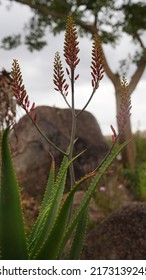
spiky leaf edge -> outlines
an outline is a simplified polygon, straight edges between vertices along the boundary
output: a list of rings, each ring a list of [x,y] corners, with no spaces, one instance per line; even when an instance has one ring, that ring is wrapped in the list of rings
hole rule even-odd
[[[0,182],[0,238],[1,246],[0,244],[1,256],[2,259],[28,259],[27,243],[25,233],[24,226],[24,222],[21,205],[20,192],[17,180],[15,175],[12,158],[8,141],[8,135],[10,128],[8,128],[3,132],[1,132],[1,142],[0,147],[1,151],[0,166],[0,177],[1,175]]]
[[[35,256],[40,249],[43,245],[48,236],[55,221],[57,216],[57,212],[61,203],[64,191],[66,179],[68,168],[72,162],[82,154],[85,152],[83,150],[82,152],[69,161],[67,157],[65,155],[62,163],[56,180],[54,184],[54,188],[55,192],[50,203],[50,205],[46,206],[46,207],[43,212],[40,213],[37,223],[34,228],[32,232],[29,240],[30,256],[30,257],[35,258]]]
[[[66,243],[75,227],[78,222],[80,215],[82,215],[83,212],[86,207],[88,206],[89,202],[93,195],[99,181],[105,172],[113,161],[125,146],[129,144],[133,139],[132,139],[125,141],[125,142],[117,147],[115,146],[113,150],[106,159],[103,163],[98,171],[97,175],[94,177],[90,185],[89,186],[87,191],[81,202],[80,206],[76,211],[76,212],[73,217],[71,222],[68,226],[65,233],[64,232],[64,236],[60,245],[60,247],[57,258],[61,258],[59,257],[61,256]],[[73,191],[72,189],[69,195],[72,196],[72,191]]]
[[[69,255],[69,259],[72,260],[79,260],[81,256],[83,248],[86,233],[88,221],[88,205],[84,210],[80,216],[76,229],[73,240]]]

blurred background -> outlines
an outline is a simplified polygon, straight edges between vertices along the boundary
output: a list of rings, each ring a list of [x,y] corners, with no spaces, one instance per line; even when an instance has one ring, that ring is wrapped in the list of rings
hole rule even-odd
[[[79,41],[80,51],[79,56],[81,60],[75,72],[81,74],[76,84],[76,108],[82,108],[88,99],[91,93],[91,75],[90,70],[91,54],[93,29],[99,34],[106,59],[109,69],[106,69],[104,78],[101,82],[99,88],[87,109],[90,112],[95,116],[100,125],[102,131],[104,135],[111,135],[110,124],[116,127],[116,89],[113,80],[116,76],[120,79],[125,74],[129,83],[133,82],[132,103],[132,109],[131,124],[133,132],[146,130],[146,96],[145,92],[146,84],[145,59],[146,31],[146,21],[145,16],[146,12],[145,1],[86,1],[88,0],[64,1],[41,1],[33,0],[21,1],[0,0],[0,7],[0,69],[11,70],[11,65],[14,58],[19,61],[22,72],[25,85],[30,98],[31,102],[35,101],[37,105],[47,105],[65,108],[66,104],[60,94],[54,90],[54,86],[52,81],[53,75],[53,63],[55,52],[59,51],[64,62],[63,52],[64,34],[67,15],[72,12],[75,21],[79,32]],[[22,116],[23,112],[18,108],[18,119]],[[70,100],[70,95],[67,99]]]

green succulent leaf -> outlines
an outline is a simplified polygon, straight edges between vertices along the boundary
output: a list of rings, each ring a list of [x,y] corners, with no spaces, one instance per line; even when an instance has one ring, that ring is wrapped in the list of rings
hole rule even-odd
[[[73,217],[64,234],[64,236],[60,245],[60,248],[58,253],[58,257],[59,259],[69,238],[75,227],[79,221],[80,218],[83,213],[88,205],[97,187],[97,185],[99,181],[103,175],[105,171],[106,171],[113,161],[125,146],[131,142],[131,140],[127,140],[122,144],[114,147],[114,148],[103,163],[98,171],[97,175],[95,176],[94,177],[90,185],[89,186],[87,191],[85,195],[82,200],[80,205]]]
[[[83,182],[88,178],[92,176],[91,173],[90,175],[83,177],[77,184],[73,186],[62,206],[59,211],[51,231],[42,247],[36,256],[36,259],[57,259],[61,241],[64,235],[64,232],[66,228],[66,224],[67,225],[70,212],[70,208],[71,208],[74,195],[75,192],[82,182]],[[62,255],[63,251],[59,253]]]
[[[0,159],[0,253],[0,259],[7,260],[28,259],[27,245],[26,240],[24,228],[23,218],[21,205],[19,189],[16,177],[14,171],[10,150],[8,142],[8,136],[9,128],[2,133],[1,131],[0,139],[1,137],[0,144],[0,148],[1,152]]]
[[[48,180],[44,196],[43,200],[41,204],[40,213],[50,204],[52,198],[54,193],[55,193],[55,186],[54,188],[55,183],[54,185],[55,179],[55,163],[53,159],[52,162],[51,166]]]
[[[53,226],[56,219],[59,208],[62,201],[66,180],[66,179],[68,168],[72,162],[84,152],[85,151],[83,151],[71,160],[69,161],[67,157],[65,155],[63,161],[59,170],[58,175],[55,181],[52,194],[51,195],[51,199],[49,200],[49,204],[46,203],[46,205],[45,209],[41,212],[40,213],[37,221],[33,229],[29,239],[30,255],[31,258],[36,258],[36,256],[47,239]],[[48,183],[50,182],[52,183],[51,179],[50,181],[49,179]],[[48,201],[46,197],[44,201]],[[46,189],[46,194],[49,193]],[[49,188],[49,185],[47,185],[47,188]]]
[[[81,202],[80,206],[76,211],[76,212],[71,220],[71,221],[68,225],[68,219],[70,211],[70,208],[72,204],[74,194],[77,189],[81,183],[82,182],[87,179],[88,176],[86,176],[79,181],[71,190],[68,195],[62,207],[59,212],[51,231],[50,232],[46,240],[41,248],[38,252],[36,256],[36,259],[57,259],[61,258],[63,254],[64,248],[74,229],[76,227],[85,211],[85,213],[89,203],[89,202],[95,190],[100,179],[112,162],[120,152],[131,140],[130,140],[114,148],[112,152],[110,153],[98,171],[97,175],[94,177],[84,197]],[[78,252],[74,253],[79,255],[79,252],[81,252],[82,244],[80,244],[80,248]],[[77,255],[74,255],[74,258],[77,258]],[[73,247],[74,249],[74,244]],[[72,253],[73,255],[73,250]]]
[[[77,226],[73,241],[69,256],[69,259],[72,260],[76,260],[80,259],[84,243],[85,236],[87,227],[88,219],[88,205],[80,216]]]
[[[29,237],[29,247],[33,246],[33,245],[38,234],[41,228],[43,222],[47,215],[48,207],[48,205],[49,207],[52,200],[52,197],[54,192],[55,170],[55,164],[53,160],[51,166],[48,180],[44,196],[40,209],[38,217],[33,227],[33,228]]]
[[[59,170],[58,175],[55,182],[53,188],[52,185],[52,179],[48,180],[48,182],[42,207],[41,206],[42,211],[40,213],[32,231],[29,238],[30,254],[31,257],[33,258],[46,238],[53,224],[56,217],[56,214],[61,201],[64,190],[66,179],[68,167],[68,159],[65,155],[64,158]],[[51,195],[48,199],[48,205],[47,202],[47,195]],[[51,187],[53,191],[51,194],[50,191]],[[52,173],[52,168],[50,172]]]

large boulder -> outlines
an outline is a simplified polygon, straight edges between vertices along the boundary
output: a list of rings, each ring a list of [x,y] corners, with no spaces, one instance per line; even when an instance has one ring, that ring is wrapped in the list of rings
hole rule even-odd
[[[62,158],[62,154],[49,145],[36,129],[27,115],[24,115],[19,121],[15,127],[15,131],[10,136],[10,141],[14,164],[19,183],[23,189],[33,196],[41,196],[44,191],[48,176],[51,162],[51,157],[49,153],[50,151],[55,159],[57,169],[61,162]],[[109,148],[107,143],[101,132],[100,128],[96,120],[91,113],[85,111],[79,116],[77,124],[76,136],[78,140],[75,145],[74,154],[77,154],[86,148],[88,150],[76,160],[74,164],[76,179],[91,171],[96,167],[107,152]],[[37,116],[37,123],[45,135],[65,152],[70,142],[71,124],[71,111],[68,109],[61,109],[53,107],[41,106],[34,109]]]
[[[85,259],[110,260],[129,260],[146,259],[146,234],[145,236],[146,228],[146,202],[130,202],[123,206],[119,209],[115,211],[108,217],[102,222],[89,231],[87,235],[83,254],[81,259]]]

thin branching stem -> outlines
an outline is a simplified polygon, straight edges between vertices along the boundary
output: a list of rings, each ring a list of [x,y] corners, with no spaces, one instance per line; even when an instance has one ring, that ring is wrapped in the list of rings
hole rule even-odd
[[[83,111],[85,111],[85,110],[89,104],[94,95],[94,94],[96,90],[97,89],[93,89],[92,94],[91,93],[90,97],[85,105],[76,115],[77,118]]]
[[[109,150],[105,156],[99,164],[93,171],[93,172],[97,171],[97,173],[104,162],[105,162],[108,157],[111,153],[115,146],[119,138],[119,133],[115,140],[112,144]]]
[[[115,140],[112,144],[109,150],[105,156],[99,164],[93,171],[93,173],[96,172],[98,172],[103,163],[105,162],[108,157],[112,152],[116,144],[119,140],[120,137],[123,132],[124,131],[120,131],[116,138],[115,139]],[[133,140],[132,138],[131,140]]]
[[[69,108],[71,109],[71,106],[67,100],[66,96],[62,93],[64,92],[60,92],[64,100]]]
[[[52,142],[42,131],[36,122],[35,120],[34,122],[34,120],[30,115],[28,111],[26,109],[26,112],[33,124],[41,135],[47,142],[49,144],[58,151],[62,153],[64,155],[68,156],[68,154],[61,149]]]

